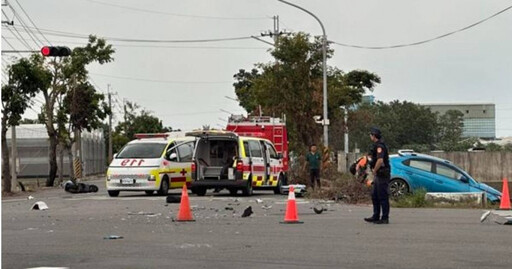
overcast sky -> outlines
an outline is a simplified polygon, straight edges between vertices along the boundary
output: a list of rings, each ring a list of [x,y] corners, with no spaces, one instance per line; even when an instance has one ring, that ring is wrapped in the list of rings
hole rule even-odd
[[[497,110],[496,128],[498,136],[512,136],[512,93],[510,83],[512,76],[512,9],[490,20],[466,31],[424,45],[386,50],[370,50],[350,48],[333,45],[336,54],[327,63],[343,70],[366,69],[381,76],[382,84],[377,87],[374,94],[378,100],[389,101],[397,99],[421,103],[495,103]],[[163,120],[164,125],[188,130],[208,123],[213,127],[225,126],[223,119],[229,116],[222,109],[235,113],[245,112],[237,103],[224,97],[235,97],[232,76],[240,68],[251,69],[254,63],[271,61],[267,44],[251,39],[226,42],[166,44],[154,44],[111,42],[123,46],[116,46],[115,61],[109,64],[91,66],[90,71],[94,82],[105,92],[109,83],[122,104],[123,99],[136,102]],[[321,35],[321,27],[310,15],[274,0],[189,0],[185,1],[165,0],[18,0],[39,28],[81,34],[95,34],[99,36],[139,39],[177,40],[254,36],[273,27],[272,16],[279,15],[282,30],[303,31],[316,35]],[[314,13],[324,22],[329,40],[356,45],[381,46],[415,42],[437,36],[472,24],[512,5],[512,1],[498,0],[387,0],[330,0],[314,1],[296,0],[292,1]],[[45,35],[53,43],[73,46],[86,43],[84,39]],[[25,49],[8,30],[2,29],[2,34],[16,48]],[[18,13],[22,12],[15,0],[9,0]],[[122,118],[120,107],[116,106],[116,118]],[[36,49],[36,45],[26,35],[29,45]],[[10,17],[13,12],[8,8],[2,7]],[[1,48],[10,49],[3,39]],[[121,5],[127,9],[101,3]],[[145,12],[135,9],[153,10],[157,12]],[[35,112],[29,111],[28,116],[33,116]]]

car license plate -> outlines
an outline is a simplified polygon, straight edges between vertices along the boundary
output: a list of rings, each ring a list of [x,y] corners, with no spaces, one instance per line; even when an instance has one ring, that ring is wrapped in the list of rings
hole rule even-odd
[[[126,179],[121,179],[121,184],[125,185],[129,185],[134,184],[134,180],[129,178],[124,178]]]

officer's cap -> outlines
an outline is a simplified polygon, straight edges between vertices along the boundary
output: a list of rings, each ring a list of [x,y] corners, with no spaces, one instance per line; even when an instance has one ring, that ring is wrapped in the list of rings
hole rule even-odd
[[[382,135],[380,130],[378,128],[374,127],[373,126],[370,130],[370,134],[375,136],[376,137],[380,139]]]

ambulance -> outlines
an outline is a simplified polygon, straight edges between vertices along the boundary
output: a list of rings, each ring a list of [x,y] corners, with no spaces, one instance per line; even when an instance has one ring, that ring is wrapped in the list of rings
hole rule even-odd
[[[191,169],[193,152],[195,145],[195,137],[186,137],[182,134],[170,133],[158,133],[156,134],[135,134],[136,139],[126,144],[114,157],[107,171],[106,180],[106,185],[109,196],[113,197],[117,197],[121,191],[143,191],[148,195],[152,195],[155,191],[160,195],[167,195],[169,188],[182,188],[185,183],[190,187],[191,179]]]
[[[272,189],[277,194],[281,193],[281,187],[285,182],[285,178],[283,156],[277,152],[275,147],[271,141],[265,138],[241,136],[235,132],[225,131],[196,131],[187,133],[187,136],[192,136],[197,137],[197,140],[192,160],[192,164],[191,168],[193,180],[191,186],[191,191],[199,196],[205,196],[207,189],[228,189],[231,195],[236,195],[240,190],[244,196],[251,196],[254,189]]]

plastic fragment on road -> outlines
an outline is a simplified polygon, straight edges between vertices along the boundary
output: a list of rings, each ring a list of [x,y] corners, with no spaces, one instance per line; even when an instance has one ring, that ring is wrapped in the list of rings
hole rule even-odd
[[[243,213],[241,217],[243,218],[251,216],[254,212],[252,211],[252,207],[250,206],[246,208]]]
[[[511,211],[491,210],[493,211],[488,211],[484,212],[480,219],[481,224],[482,223],[487,223],[505,225],[512,225],[512,213]]]
[[[125,238],[122,236],[114,235],[110,235],[103,238],[106,240],[112,240],[121,239]]]
[[[27,199],[30,200],[34,199],[34,197],[32,196],[28,196]]]
[[[49,209],[49,208],[45,202],[39,201],[35,203],[31,208],[33,210],[45,210]]]

